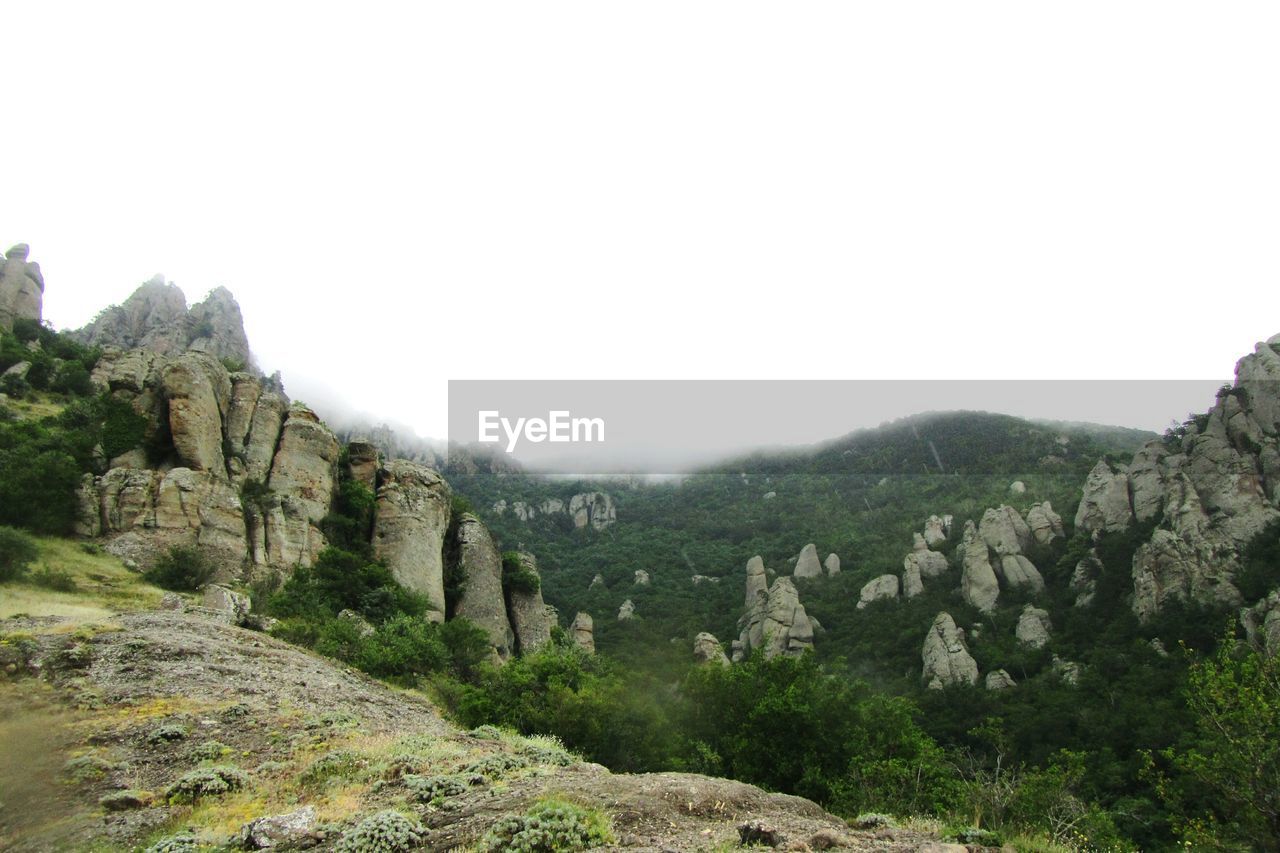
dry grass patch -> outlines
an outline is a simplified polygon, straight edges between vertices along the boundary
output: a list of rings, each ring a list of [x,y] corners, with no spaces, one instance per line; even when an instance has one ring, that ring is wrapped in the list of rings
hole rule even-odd
[[[107,621],[116,613],[156,608],[164,591],[144,582],[140,575],[127,569],[119,559],[98,549],[90,543],[52,537],[36,537],[39,553],[31,572],[47,571],[66,575],[76,585],[73,591],[58,591],[39,586],[27,579],[6,584],[0,603],[0,620],[21,615],[33,617],[60,617],[74,624]]]

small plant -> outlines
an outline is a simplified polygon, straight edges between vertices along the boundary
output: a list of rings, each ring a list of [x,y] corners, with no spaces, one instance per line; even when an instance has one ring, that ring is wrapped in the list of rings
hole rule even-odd
[[[446,775],[427,776],[405,775],[404,782],[412,799],[418,802],[431,803],[450,797],[461,795],[473,787],[484,785],[487,781],[484,776],[476,774],[450,774]]]
[[[417,847],[425,840],[426,831],[418,821],[393,810],[387,810],[373,815],[363,820],[353,829],[344,835],[334,849],[339,853],[404,853]]]
[[[43,565],[40,569],[30,574],[27,580],[32,584],[43,588],[61,592],[74,592],[77,588],[76,582],[72,575],[65,570],[51,569]]]
[[[1000,847],[1004,844],[1002,836],[993,831],[974,827],[951,827],[943,835],[943,841],[961,844],[991,847]]]
[[[494,754],[480,759],[471,763],[464,767],[462,772],[469,775],[478,775],[497,780],[514,771],[529,767],[531,763],[528,759],[518,755],[502,754]]]
[[[21,578],[38,555],[38,550],[35,540],[24,532],[11,527],[0,526],[0,583]]]
[[[894,819],[889,815],[877,813],[865,813],[859,815],[849,822],[852,827],[865,830],[883,828],[890,828],[896,825]]]
[[[616,843],[609,818],[597,810],[585,808],[563,800],[549,799],[539,803],[524,815],[509,815],[496,822],[482,839],[478,848],[481,853],[499,853],[506,850],[515,853],[558,853],[581,850]]]
[[[578,759],[553,737],[543,737],[536,739],[532,739],[520,748],[520,753],[536,764],[566,767],[577,763]]]
[[[200,845],[199,840],[193,834],[184,832],[162,838],[146,849],[144,853],[198,853]]]
[[[242,789],[247,785],[249,780],[247,774],[238,768],[230,765],[220,765],[212,767],[196,769],[183,775],[169,788],[167,800],[172,804],[193,804],[205,798],[216,797]]]
[[[85,755],[69,759],[64,765],[64,772],[75,782],[86,782],[97,781],[105,777],[109,772],[118,769],[118,765],[93,755]]]
[[[502,583],[504,590],[531,593],[536,593],[540,588],[540,578],[538,574],[528,568],[524,557],[517,552],[505,552],[502,558]]]
[[[145,580],[157,586],[174,591],[195,591],[210,581],[217,569],[199,548],[188,546],[175,546],[159,559],[152,568],[144,573]]]
[[[346,750],[338,750],[324,754],[304,770],[300,777],[302,784],[310,786],[321,786],[333,779],[353,779],[362,768],[363,763],[357,754]]]
[[[183,725],[175,723],[167,723],[159,726],[148,735],[147,740],[149,744],[156,745],[174,742],[185,739],[188,735],[188,729]]]
[[[231,754],[232,749],[227,745],[215,740],[209,740],[196,745],[192,750],[191,757],[197,761],[215,761],[226,756]]]
[[[470,730],[469,734],[473,737],[484,740],[493,740],[497,741],[502,739],[502,731],[494,725],[485,724]]]

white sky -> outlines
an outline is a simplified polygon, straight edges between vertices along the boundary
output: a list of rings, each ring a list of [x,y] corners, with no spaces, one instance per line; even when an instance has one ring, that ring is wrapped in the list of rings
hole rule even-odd
[[[574,3],[233,3],[7,4],[0,69],[10,103],[1,136],[0,243],[29,242],[47,277],[46,314],[59,327],[78,326],[159,270],[196,299],[218,284],[236,293],[262,366],[282,370],[295,397],[324,382],[353,406],[442,435],[448,378],[1209,378],[1228,377],[1235,359],[1280,328],[1280,50],[1280,6],[1272,2],[889,3],[591,2]]]

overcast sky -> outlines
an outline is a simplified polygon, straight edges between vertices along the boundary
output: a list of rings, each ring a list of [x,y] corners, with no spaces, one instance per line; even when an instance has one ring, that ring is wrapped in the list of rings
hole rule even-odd
[[[350,406],[442,435],[448,378],[1229,378],[1235,359],[1280,328],[1280,50],[1280,6],[1273,2],[893,3],[428,3],[8,4],[0,69],[8,94],[0,191],[0,243],[29,242],[47,280],[46,316],[60,327],[78,326],[159,271],[196,300],[217,284],[236,293],[262,366],[282,370],[295,397],[324,385]]]

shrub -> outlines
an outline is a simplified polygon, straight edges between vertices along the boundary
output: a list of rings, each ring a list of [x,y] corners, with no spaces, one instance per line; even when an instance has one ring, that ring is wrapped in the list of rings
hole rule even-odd
[[[224,744],[216,740],[209,740],[196,745],[192,750],[191,757],[197,761],[214,761],[228,755],[232,752],[231,748]]]
[[[559,853],[563,851],[576,851],[616,843],[611,824],[603,813],[564,801],[551,799],[540,802],[524,815],[509,815],[499,820],[484,836],[478,848],[483,853],[498,853],[503,850],[518,853]]]
[[[403,853],[418,846],[425,840],[426,832],[418,821],[393,810],[387,810],[373,815],[360,822],[355,828],[344,835],[334,849],[339,853]]]
[[[167,723],[159,726],[148,735],[147,740],[149,744],[156,745],[173,742],[186,739],[188,735],[188,731],[186,727],[180,724],[172,723]]]
[[[363,767],[363,763],[356,753],[346,750],[337,750],[323,755],[306,768],[299,778],[302,784],[315,787],[324,785],[333,779],[349,780],[354,778]]]
[[[230,765],[220,765],[212,767],[196,769],[183,775],[169,788],[167,800],[172,804],[193,804],[205,798],[216,797],[242,789],[247,785],[249,780],[247,774],[238,768]]]
[[[77,585],[71,574],[64,570],[52,569],[44,567],[30,574],[28,579],[30,583],[43,588],[63,592],[72,592],[77,589]]]
[[[500,753],[484,757],[467,765],[463,770],[465,774],[482,776],[496,781],[514,771],[529,767],[531,763],[529,759],[516,755]]]
[[[22,399],[31,391],[31,387],[26,379],[16,374],[9,374],[0,379],[0,393],[4,393],[13,399]]]
[[[10,581],[18,578],[25,574],[30,565],[38,555],[38,549],[35,540],[21,531],[10,527],[0,526],[0,582]]]
[[[109,459],[141,446],[144,440],[148,419],[136,412],[128,401],[105,395],[100,400],[102,419],[101,442],[104,455]]]
[[[144,577],[148,582],[166,589],[177,591],[195,591],[210,581],[217,569],[199,548],[191,546],[175,546],[159,559],[153,567],[144,573]]]
[[[518,591],[532,594],[539,591],[541,584],[539,575],[528,568],[524,559],[518,552],[505,552],[502,559],[502,584],[505,591]]]
[[[473,774],[449,774],[429,776],[408,775],[403,778],[413,800],[424,803],[429,803],[465,793],[472,787],[486,784],[486,779],[483,775]]]
[[[192,833],[179,833],[161,839],[146,849],[144,853],[197,853],[200,848],[199,840]]]

